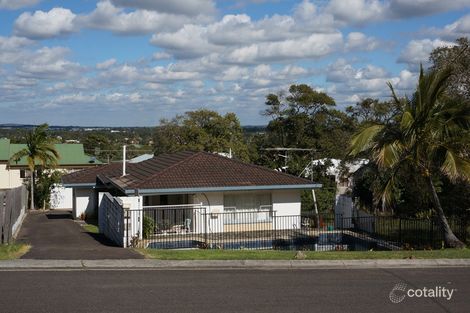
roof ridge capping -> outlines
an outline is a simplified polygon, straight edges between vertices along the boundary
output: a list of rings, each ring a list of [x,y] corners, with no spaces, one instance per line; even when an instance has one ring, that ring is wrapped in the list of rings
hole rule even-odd
[[[264,166],[246,162],[243,161],[238,159],[233,159],[225,157],[215,153],[211,153],[202,151],[202,152],[212,156],[227,160],[228,160],[242,164],[246,166],[248,166],[262,170],[270,172],[274,172],[278,174],[283,175],[287,177],[300,179],[313,183],[313,181],[311,181],[305,178],[282,172],[276,171],[273,169],[268,168]]]

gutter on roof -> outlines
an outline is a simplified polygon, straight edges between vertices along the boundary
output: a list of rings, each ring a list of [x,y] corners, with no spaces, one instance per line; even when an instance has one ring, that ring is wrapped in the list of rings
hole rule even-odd
[[[268,190],[284,190],[307,189],[318,189],[322,187],[322,184],[314,183],[313,184],[291,185],[275,185],[253,186],[241,186],[219,187],[208,187],[186,188],[177,188],[155,189],[129,189],[125,190],[126,195],[132,195],[136,194],[136,190],[140,195],[153,194],[168,194],[187,193],[210,192],[237,191],[245,191]]]
[[[62,186],[67,187],[78,187],[76,188],[85,187],[95,187],[96,184],[94,183],[62,183]]]

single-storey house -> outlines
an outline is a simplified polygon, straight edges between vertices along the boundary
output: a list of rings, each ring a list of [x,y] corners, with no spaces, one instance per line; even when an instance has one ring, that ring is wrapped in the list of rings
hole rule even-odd
[[[11,143],[9,139],[4,138],[0,138],[0,189],[6,189],[15,188],[21,186],[25,180],[29,179],[29,174],[26,158],[16,161],[12,161],[11,158],[15,153],[25,148],[27,144],[19,144]],[[87,168],[94,168],[102,163],[94,158],[84,153],[84,149],[82,144],[55,144],[55,147],[60,157],[57,164],[56,169],[64,173],[70,173]],[[53,208],[59,208],[70,209],[72,205],[72,189],[66,189],[61,186],[57,186],[51,195],[51,200]]]
[[[275,211],[277,215],[299,216],[301,209],[301,191],[320,187],[322,186],[309,180],[248,163],[211,153],[186,151],[169,154],[164,154],[136,163],[125,163],[125,173],[123,163],[114,163],[69,174],[62,178],[63,185],[74,189],[74,201],[73,206],[74,218],[79,217],[84,214],[96,216],[100,193],[107,192],[114,196],[122,198],[140,196],[142,201],[141,207],[200,204],[210,213],[239,212]]]

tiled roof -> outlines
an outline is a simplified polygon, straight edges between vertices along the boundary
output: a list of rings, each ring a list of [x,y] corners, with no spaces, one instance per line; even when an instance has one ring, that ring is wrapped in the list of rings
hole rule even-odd
[[[109,166],[101,167],[95,171],[87,170],[65,176],[63,182],[76,183],[93,182],[93,175],[98,176],[104,182],[110,181],[123,190],[136,190],[143,191],[147,190],[182,189],[209,188],[207,189],[233,187],[278,186],[312,186],[317,185],[308,180],[262,167],[227,158],[214,154],[203,152],[181,152],[161,155],[139,163],[127,164],[127,175],[123,177],[121,171],[122,165],[110,164],[119,170],[114,172]]]
[[[129,174],[125,176],[127,182],[130,178],[134,181],[142,180],[170,166],[176,162],[179,162],[187,156],[186,151],[174,154],[165,154],[138,163],[126,163],[126,172]],[[94,184],[98,176],[103,183],[107,183],[112,179],[116,180],[122,176],[122,163],[118,162],[102,166],[83,170],[62,176],[62,182],[65,184]]]
[[[89,168],[75,172],[62,176],[62,183],[67,185],[68,184],[74,185],[79,184],[89,184],[94,185],[96,181],[97,175],[104,175],[110,177],[119,177],[122,173],[122,165],[119,163],[111,163],[111,164]]]

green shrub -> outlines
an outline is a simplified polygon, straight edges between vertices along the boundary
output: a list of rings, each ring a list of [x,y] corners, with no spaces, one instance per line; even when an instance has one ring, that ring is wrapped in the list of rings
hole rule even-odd
[[[154,230],[155,224],[152,218],[145,216],[143,220],[143,237],[144,239],[148,239],[150,236],[154,234]]]

